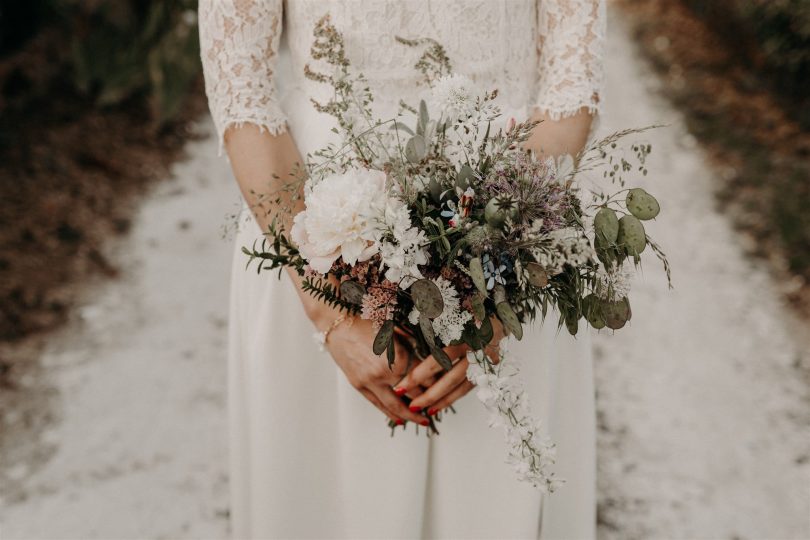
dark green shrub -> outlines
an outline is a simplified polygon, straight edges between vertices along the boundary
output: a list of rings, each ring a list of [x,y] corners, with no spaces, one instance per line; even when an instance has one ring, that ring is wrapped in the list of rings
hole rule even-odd
[[[189,0],[165,0],[158,2],[141,2],[133,0],[106,2],[89,7],[85,4],[71,3],[73,36],[71,47],[74,84],[81,92],[94,98],[101,107],[118,104],[136,95],[145,95],[149,101],[154,117],[161,122],[172,118],[177,111],[191,84],[199,74],[199,48],[196,23],[196,2]]]
[[[691,9],[708,22],[713,29],[739,53],[742,61],[759,69],[777,93],[789,99],[801,122],[806,128],[810,126],[810,30],[810,0],[683,0]]]
[[[4,101],[6,105],[24,109],[36,105],[43,94],[77,94],[101,107],[115,106],[132,99],[147,103],[153,119],[158,126],[173,118],[200,72],[195,0],[0,0],[0,62],[6,62],[11,68],[0,72],[7,74],[0,81],[0,109],[6,96],[15,98]],[[36,54],[27,54],[31,48],[38,50]],[[13,92],[12,87],[24,89]]]

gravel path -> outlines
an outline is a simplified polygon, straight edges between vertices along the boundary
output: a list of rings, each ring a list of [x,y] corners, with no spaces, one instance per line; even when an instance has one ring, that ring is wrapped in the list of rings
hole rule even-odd
[[[799,322],[790,318],[765,270],[743,257],[742,245],[713,206],[712,175],[676,113],[655,95],[656,80],[636,57],[621,25],[614,21],[608,58],[607,108],[601,130],[660,122],[671,124],[646,138],[654,147],[648,186],[665,204],[664,213],[650,230],[667,249],[675,270],[675,291],[667,291],[660,267],[649,264],[634,292],[633,326],[614,336],[600,335],[595,340],[600,423],[600,535],[605,538],[810,538],[810,362]],[[124,272],[122,279],[90,289],[73,322],[44,342],[41,373],[23,380],[37,400],[38,416],[52,419],[44,428],[6,436],[0,464],[0,538],[223,538],[227,533],[226,429],[224,408],[227,284],[231,246],[217,234],[225,213],[232,211],[238,198],[225,161],[216,157],[216,141],[211,138],[188,144],[189,160],[177,165],[172,179],[160,185],[143,205],[129,239],[111,248]],[[1,414],[20,414],[12,408]]]

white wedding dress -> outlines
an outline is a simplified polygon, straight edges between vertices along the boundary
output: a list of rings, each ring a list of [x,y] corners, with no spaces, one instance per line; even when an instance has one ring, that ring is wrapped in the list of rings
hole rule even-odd
[[[593,538],[595,534],[595,409],[589,335],[584,331],[574,340],[551,319],[535,327],[510,348],[520,359],[535,414],[541,417],[558,447],[557,474],[568,483],[548,497],[517,481],[504,461],[506,450],[500,430],[488,428],[483,407],[471,393],[439,424],[440,437],[415,436],[412,426],[392,438],[384,417],[347,383],[343,374],[312,339],[313,330],[288,279],[245,270],[245,257],[238,250],[261,236],[259,228],[252,221],[238,233],[233,267],[229,369],[232,517],[235,538]],[[446,47],[455,71],[468,75],[485,87],[498,88],[505,117],[525,118],[533,105],[560,119],[584,108],[598,113],[605,14],[600,0],[203,0],[199,1],[202,56],[211,111],[221,137],[228,126],[251,122],[275,134],[288,128],[303,155],[323,146],[330,138],[331,118],[315,112],[308,98],[323,98],[329,90],[304,78],[315,22],[327,12],[345,37],[348,58],[368,78],[379,114],[392,114],[400,97],[416,99],[421,76],[412,67],[421,52],[398,44],[393,37],[434,37]]]

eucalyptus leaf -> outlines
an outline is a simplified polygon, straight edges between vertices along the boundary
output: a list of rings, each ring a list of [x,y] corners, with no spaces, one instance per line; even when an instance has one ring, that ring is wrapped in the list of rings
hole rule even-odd
[[[410,162],[416,164],[421,162],[427,156],[427,148],[425,140],[423,136],[417,134],[410,138],[406,144],[405,149],[405,156]]]
[[[486,314],[484,303],[484,299],[481,294],[476,294],[472,296],[471,305],[475,318],[480,321],[484,321]]]
[[[462,334],[462,341],[468,345],[473,350],[482,350],[486,344],[482,339],[474,323],[470,322],[464,328]]]
[[[413,130],[405,124],[400,122],[394,122],[391,127],[392,130],[399,130],[403,131],[412,136],[415,134]],[[337,132],[337,130],[334,131]]]
[[[419,319],[419,323],[420,329],[425,340],[429,347],[435,347],[435,333],[433,328],[431,319],[424,315],[425,314],[420,313]]]
[[[480,328],[478,328],[478,334],[484,345],[488,344],[493,339],[494,335],[494,331],[492,323],[490,318],[486,316],[482,321]]]
[[[506,301],[506,291],[504,286],[500,284],[496,284],[493,288],[492,293],[493,299],[496,305]]]
[[[456,185],[462,189],[466,189],[470,186],[470,182],[474,177],[474,170],[467,164],[463,164],[457,175]]]
[[[358,282],[350,280],[342,282],[339,287],[341,297],[346,301],[353,304],[358,305],[362,304],[363,298],[366,294],[366,290],[364,286]]]
[[[497,304],[496,309],[499,320],[503,323],[504,327],[519,340],[521,340],[523,336],[523,329],[519,320],[512,307],[506,302],[504,301]]]
[[[439,182],[435,177],[431,177],[428,184],[428,189],[430,193],[432,199],[437,203],[441,202],[442,194],[442,188]]]
[[[429,117],[427,105],[425,101],[421,99],[419,106],[419,121],[422,126],[423,132],[427,129],[429,122]]]
[[[440,365],[445,371],[449,371],[453,366],[452,361],[445,351],[439,347],[434,347],[431,352],[433,356]]]
[[[570,312],[566,313],[564,320],[567,329],[570,335],[575,336],[578,331],[578,320],[579,318],[575,310]]]
[[[422,315],[432,319],[438,317],[443,312],[444,304],[440,289],[434,282],[428,279],[421,279],[414,282],[410,288],[410,292],[416,307]]]
[[[486,281],[484,276],[483,267],[480,257],[473,257],[469,265],[469,272],[474,284],[479,291],[485,295],[487,294]]]
[[[381,355],[389,346],[393,342],[394,326],[394,322],[391,320],[386,320],[383,324],[374,339],[373,344],[373,351],[375,355]]]
[[[387,348],[387,361],[389,369],[392,368],[395,361],[395,355],[396,349],[394,340],[392,339],[389,344]]]

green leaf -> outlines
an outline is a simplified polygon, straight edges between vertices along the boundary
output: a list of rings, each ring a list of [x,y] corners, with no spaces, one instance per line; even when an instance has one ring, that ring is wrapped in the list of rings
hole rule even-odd
[[[425,101],[421,99],[419,106],[419,122],[422,127],[422,133],[424,133],[429,123],[429,116],[427,106]]]
[[[375,355],[381,355],[389,346],[393,342],[394,326],[392,319],[384,322],[374,339],[373,344],[373,351]]]
[[[497,304],[496,309],[499,320],[503,323],[504,327],[519,340],[521,340],[523,336],[523,330],[520,322],[512,307],[506,302],[504,301]]]
[[[470,186],[470,182],[474,177],[474,170],[467,164],[463,164],[457,176],[456,185],[462,189],[465,189]]]
[[[403,123],[395,121],[390,128],[394,130],[399,130],[403,131],[412,136],[415,135],[414,131],[409,127]]]
[[[493,339],[494,335],[494,331],[492,323],[490,318],[488,316],[482,320],[482,324],[478,330],[478,335],[484,344],[485,345],[489,343]]]
[[[453,366],[452,361],[445,351],[439,347],[433,347],[431,351],[433,356],[445,371],[449,371]]]
[[[428,279],[419,279],[410,286],[410,291],[414,304],[420,313],[432,319],[438,317],[443,312],[444,304],[440,289],[434,282]]]
[[[425,340],[429,347],[433,348],[435,345],[435,333],[433,328],[431,319],[424,315],[425,314],[420,313],[419,319],[419,323],[420,329]]]
[[[387,361],[389,369],[392,368],[395,361],[395,349],[396,349],[394,340],[392,339],[389,344],[387,348]]]
[[[358,282],[350,280],[342,282],[339,287],[340,294],[343,299],[348,302],[357,305],[361,305],[366,292],[366,290],[364,286]]]
[[[470,275],[476,287],[479,291],[485,295],[487,294],[486,281],[484,275],[482,263],[480,257],[475,257],[470,261],[469,268]]]
[[[474,315],[477,320],[482,321],[486,318],[486,313],[484,303],[484,297],[480,293],[472,296],[471,302],[471,306],[473,310]]]
[[[405,156],[411,163],[418,164],[427,156],[427,148],[425,140],[421,135],[415,135],[407,141],[405,149]]]

